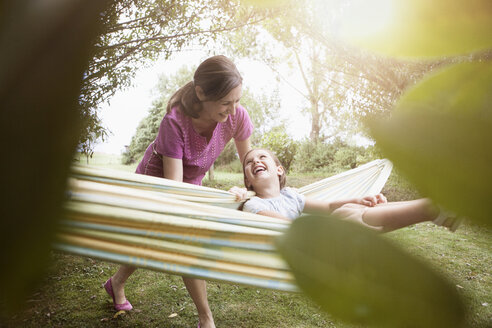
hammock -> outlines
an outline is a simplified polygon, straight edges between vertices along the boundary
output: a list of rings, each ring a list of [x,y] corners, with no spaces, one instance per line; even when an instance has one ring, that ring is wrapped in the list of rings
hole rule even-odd
[[[105,169],[75,166],[69,180],[68,200],[65,204],[65,219],[61,222],[54,248],[68,253],[185,276],[287,291],[297,291],[294,279],[287,265],[276,252],[275,241],[290,225],[287,221],[236,210],[239,204],[233,195],[225,191],[148,176]],[[299,189],[306,197],[325,200],[331,200],[364,196],[380,192],[391,172],[392,164],[386,160],[376,160],[359,167],[314,183]]]

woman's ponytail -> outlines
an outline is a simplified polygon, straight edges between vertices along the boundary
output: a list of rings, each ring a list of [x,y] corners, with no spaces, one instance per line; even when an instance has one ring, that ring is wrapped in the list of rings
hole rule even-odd
[[[185,114],[194,118],[198,118],[199,117],[198,113],[195,109],[196,104],[201,103],[196,94],[194,83],[191,81],[176,91],[171,97],[168,103],[166,108],[166,112],[169,113],[174,106],[179,106]]]

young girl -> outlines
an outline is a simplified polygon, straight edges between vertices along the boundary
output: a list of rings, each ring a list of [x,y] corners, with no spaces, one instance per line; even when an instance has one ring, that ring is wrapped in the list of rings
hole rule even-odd
[[[439,225],[445,226],[454,231],[458,225],[458,221],[453,218],[448,218],[440,214],[439,208],[432,204],[428,198],[399,202],[387,202],[385,196],[381,194],[359,198],[327,202],[306,198],[293,189],[285,187],[286,179],[285,170],[275,155],[267,149],[253,149],[246,153],[243,162],[244,183],[247,189],[255,191],[256,195],[244,204],[243,210],[267,216],[283,218],[287,220],[292,220],[298,217],[304,212],[312,214],[331,214],[339,218],[360,223],[370,228],[385,232],[390,231],[425,221],[432,221]]]

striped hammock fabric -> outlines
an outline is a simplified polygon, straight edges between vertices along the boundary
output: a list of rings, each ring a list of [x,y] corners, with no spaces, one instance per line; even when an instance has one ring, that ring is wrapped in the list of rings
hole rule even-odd
[[[295,281],[288,267],[276,251],[275,242],[289,226],[289,221],[238,211],[239,204],[233,195],[225,191],[148,176],[106,169],[78,166],[73,168],[69,182],[68,199],[65,205],[65,219],[61,222],[57,240],[54,244],[54,248],[68,253],[180,275],[210,280],[222,281],[279,290],[296,291]],[[380,192],[391,172],[392,164],[386,160],[377,160],[351,170],[314,183],[299,189],[306,197],[325,200],[330,200],[365,196]]]

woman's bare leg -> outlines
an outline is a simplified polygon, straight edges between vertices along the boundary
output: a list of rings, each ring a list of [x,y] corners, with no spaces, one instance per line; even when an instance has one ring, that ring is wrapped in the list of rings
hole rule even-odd
[[[363,215],[363,221],[370,226],[382,227],[385,232],[394,230],[418,223],[433,220],[439,215],[439,209],[428,199],[423,198],[415,200],[399,202],[392,202],[381,204],[368,208]]]
[[[197,279],[183,277],[183,280],[188,291],[197,309],[199,317],[200,327],[203,328],[215,328],[215,326],[212,313],[209,306],[207,298],[206,281]]]
[[[125,283],[128,278],[136,269],[136,267],[124,265],[122,265],[116,273],[112,277],[112,286],[115,298],[116,304],[123,304],[126,300],[124,291],[124,287]]]

